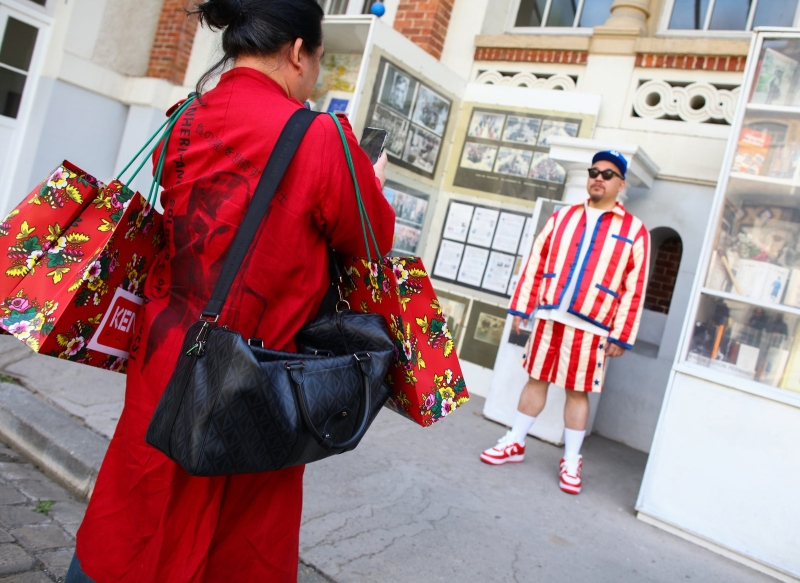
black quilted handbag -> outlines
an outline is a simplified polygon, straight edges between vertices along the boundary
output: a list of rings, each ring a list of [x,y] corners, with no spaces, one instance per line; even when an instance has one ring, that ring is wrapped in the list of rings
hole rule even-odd
[[[304,109],[294,114],[283,130],[232,245],[208,305],[197,322],[188,330],[179,360],[148,427],[145,440],[195,476],[209,476],[271,471],[311,462],[355,448],[391,392],[383,381],[395,350],[382,316],[335,309],[322,315],[301,329],[296,338],[298,354],[269,350],[216,322],[237,272],[289,164],[315,114]]]

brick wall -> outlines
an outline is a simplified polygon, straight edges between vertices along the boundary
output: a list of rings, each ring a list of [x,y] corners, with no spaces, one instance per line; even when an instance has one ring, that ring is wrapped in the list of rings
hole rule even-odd
[[[577,64],[586,65],[588,53],[584,51],[556,50],[529,49],[517,48],[500,48],[478,47],[475,52],[475,61],[510,61],[523,62]]]
[[[454,0],[401,0],[399,4],[394,22],[394,28],[429,53],[438,59],[441,56],[450,20]]]
[[[183,84],[197,27],[197,18],[193,16],[188,16],[184,8],[192,6],[188,0],[164,0],[151,52],[147,76],[164,79],[178,85]]]
[[[648,310],[668,314],[679,269],[682,253],[682,243],[680,237],[675,236],[664,240],[658,249],[656,257],[647,288],[644,307]]]
[[[743,72],[746,64],[746,56],[707,56],[685,55],[645,54],[637,54],[636,61],[636,66],[646,68],[668,68],[690,70],[701,70],[722,71]]]

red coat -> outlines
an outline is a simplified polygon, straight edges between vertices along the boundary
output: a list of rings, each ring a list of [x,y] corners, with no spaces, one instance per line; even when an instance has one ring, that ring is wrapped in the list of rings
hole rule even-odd
[[[190,106],[171,135],[163,178],[166,248],[146,279],[145,306],[130,362],[124,408],[77,538],[77,553],[86,574],[98,583],[209,583],[251,581],[296,582],[303,466],[270,473],[208,478],[192,477],[144,441],[145,430],[175,365],[186,330],[196,321],[210,296],[226,253],[280,132],[290,115],[302,106],[266,76],[252,69],[236,68],[224,74],[216,88],[203,95],[204,105]],[[326,245],[346,254],[365,255],[354,189],[334,121],[323,116],[313,122],[272,203],[270,215],[261,228],[225,304],[220,321],[247,337],[262,338],[266,347],[292,351],[296,332],[315,316],[328,284]],[[391,249],[395,214],[383,195],[370,163],[346,120],[342,118],[365,202],[382,253]]]

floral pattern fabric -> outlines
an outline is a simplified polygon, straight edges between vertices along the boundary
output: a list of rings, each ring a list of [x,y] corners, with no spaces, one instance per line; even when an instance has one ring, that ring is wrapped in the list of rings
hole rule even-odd
[[[430,426],[470,399],[455,350],[454,341],[423,263],[419,257],[391,257],[382,259],[380,263],[361,258],[354,258],[345,265],[346,280],[343,293],[353,309],[384,315],[396,346],[395,359],[386,380],[394,390],[386,406],[423,426]]]
[[[16,233],[14,241],[9,247],[5,277],[0,277],[0,327],[37,352],[118,372],[125,372],[127,359],[91,348],[89,343],[101,324],[117,287],[141,297],[148,269],[163,246],[162,218],[143,198],[116,180],[105,186],[65,162],[5,220],[2,233]],[[52,212],[32,216],[25,212],[27,204],[41,205],[46,203]],[[70,218],[61,212],[70,202],[80,211]],[[59,223],[68,217],[65,229]],[[22,214],[26,220],[14,222]]]

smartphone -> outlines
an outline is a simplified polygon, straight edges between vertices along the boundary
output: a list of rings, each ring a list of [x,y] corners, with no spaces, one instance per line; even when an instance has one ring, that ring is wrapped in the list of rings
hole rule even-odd
[[[378,161],[384,149],[385,143],[388,137],[388,130],[377,128],[367,127],[364,131],[360,144],[361,148],[367,153],[373,165]]]

